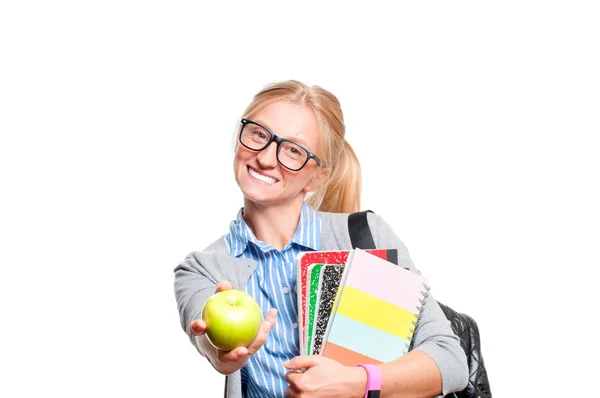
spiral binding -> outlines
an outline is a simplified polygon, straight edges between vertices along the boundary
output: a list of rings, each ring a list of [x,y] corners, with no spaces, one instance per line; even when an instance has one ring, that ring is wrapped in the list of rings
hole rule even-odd
[[[409,329],[409,334],[405,339],[410,342],[407,346],[407,351],[411,350],[413,346],[413,339],[415,330],[416,330],[419,319],[420,313],[421,313],[426,301],[424,300],[429,296],[430,286],[423,283],[424,290],[420,292],[423,297],[419,298],[419,303],[422,305],[417,306],[418,312],[414,314],[414,320],[410,322],[413,324],[414,328]]]

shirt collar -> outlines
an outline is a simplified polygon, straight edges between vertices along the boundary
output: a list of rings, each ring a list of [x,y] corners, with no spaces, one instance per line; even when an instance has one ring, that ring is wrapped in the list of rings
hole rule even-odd
[[[300,217],[297,229],[291,242],[309,249],[315,250],[319,250],[320,246],[321,225],[321,221],[318,215],[311,206],[304,202],[302,208]]]
[[[297,229],[290,242],[284,247],[282,251],[287,250],[291,244],[295,244],[311,250],[319,250],[320,244],[321,221],[317,214],[312,207],[305,202],[302,207]],[[258,240],[243,218],[243,208],[241,208],[235,220],[230,223],[229,232],[231,255],[238,257],[245,251],[249,243],[252,243],[264,252],[275,249],[264,242]]]

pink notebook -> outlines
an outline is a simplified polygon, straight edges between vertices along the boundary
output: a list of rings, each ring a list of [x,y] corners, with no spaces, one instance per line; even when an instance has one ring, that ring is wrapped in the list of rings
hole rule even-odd
[[[404,355],[409,351],[415,328],[429,290],[426,279],[421,275],[406,269],[360,249],[355,249],[348,257],[336,299],[321,349],[321,355],[331,358],[343,364],[351,366],[361,363],[377,364],[390,362]]]

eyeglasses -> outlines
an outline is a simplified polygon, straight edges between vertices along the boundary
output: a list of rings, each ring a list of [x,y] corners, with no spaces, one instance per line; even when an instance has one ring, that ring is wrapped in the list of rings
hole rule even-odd
[[[320,167],[321,161],[316,155],[297,143],[280,137],[272,133],[266,128],[248,119],[241,119],[242,126],[239,137],[239,142],[246,148],[257,152],[265,149],[273,142],[277,142],[277,149],[276,154],[278,162],[286,168],[292,171],[298,171],[302,169],[310,159],[314,159]]]

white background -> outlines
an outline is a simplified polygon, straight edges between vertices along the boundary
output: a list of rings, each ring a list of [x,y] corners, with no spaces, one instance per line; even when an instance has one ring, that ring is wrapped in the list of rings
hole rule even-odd
[[[253,2],[223,5],[159,1],[48,2],[6,1],[0,7],[0,215],[1,397],[124,397],[153,396],[220,397],[224,380],[197,354],[180,328],[173,290],[173,269],[190,251],[201,249],[224,233],[242,203],[232,175],[231,139],[234,127],[253,94],[270,82],[292,78],[327,88],[338,96],[345,113],[347,136],[362,162],[364,183],[363,206],[383,215],[406,243],[418,268],[430,278],[435,298],[474,317],[481,328],[483,353],[494,397],[587,396],[597,390],[597,283],[592,274],[600,264],[599,159],[600,106],[599,13],[593,2],[431,2],[398,6],[384,2],[327,3]]]

